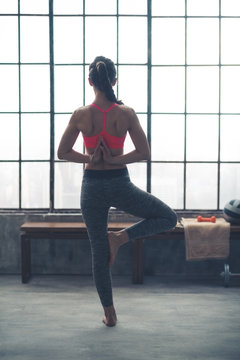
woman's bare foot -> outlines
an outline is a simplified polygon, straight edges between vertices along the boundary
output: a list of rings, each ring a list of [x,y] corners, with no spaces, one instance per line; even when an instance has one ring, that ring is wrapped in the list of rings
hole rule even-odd
[[[115,326],[117,322],[117,318],[115,310],[113,304],[112,306],[104,307],[104,311],[105,315],[103,319],[103,323],[107,326],[111,327]]]
[[[122,231],[114,232],[108,232],[108,239],[110,251],[110,258],[109,265],[111,268],[113,264],[117,253],[120,246],[129,241],[129,238],[127,232],[124,230],[120,230]]]

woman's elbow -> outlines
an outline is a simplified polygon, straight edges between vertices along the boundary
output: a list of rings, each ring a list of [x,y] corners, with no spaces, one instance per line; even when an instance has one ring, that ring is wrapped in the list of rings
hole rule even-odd
[[[139,160],[148,160],[146,161],[150,160],[151,155],[150,157],[150,151],[145,151],[143,152],[139,152],[140,157],[141,159]]]
[[[59,149],[58,148],[57,155],[58,159],[60,160],[64,160],[64,153]]]
[[[144,153],[144,160],[150,160],[151,156],[150,149],[147,149]]]

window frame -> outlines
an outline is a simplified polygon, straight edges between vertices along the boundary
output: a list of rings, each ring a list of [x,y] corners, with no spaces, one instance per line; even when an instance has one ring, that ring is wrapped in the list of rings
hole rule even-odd
[[[184,159],[181,161],[168,161],[148,160],[146,163],[146,177],[147,191],[151,193],[152,164],[162,164],[166,163],[171,164],[183,164],[183,209],[176,209],[180,212],[190,213],[202,212],[196,209],[187,209],[186,205],[187,191],[187,164],[217,164],[217,204],[216,209],[206,210],[209,212],[220,212],[220,172],[222,164],[240,164],[240,161],[222,161],[220,156],[221,150],[221,115],[240,115],[240,113],[225,113],[221,112],[221,72],[223,67],[234,66],[240,66],[240,64],[222,64],[221,59],[221,20],[224,18],[240,18],[240,16],[221,16],[221,0],[219,0],[219,16],[189,16],[187,13],[187,0],[185,0],[185,14],[181,16],[168,16],[152,15],[152,0],[146,0],[147,4],[147,11],[146,15],[134,14],[119,14],[119,0],[116,0],[116,14],[86,14],[85,9],[85,0],[83,0],[83,10],[81,14],[54,14],[53,7],[53,0],[49,0],[49,14],[28,14],[20,12],[20,4],[21,0],[18,0],[18,14],[0,14],[0,16],[16,16],[18,20],[18,63],[1,63],[0,65],[18,65],[19,112],[0,112],[0,114],[18,114],[19,118],[19,160],[0,160],[0,163],[9,163],[13,162],[19,164],[19,207],[15,208],[1,209],[1,211],[31,211],[57,213],[78,213],[81,209],[56,209],[54,205],[55,201],[54,187],[55,185],[55,166],[60,160],[55,159],[55,140],[54,136],[55,130],[55,115],[61,114],[70,115],[72,113],[61,113],[55,112],[55,98],[54,79],[55,67],[60,66],[78,65],[82,66],[83,72],[83,105],[85,105],[85,98],[86,68],[89,64],[85,60],[85,22],[87,17],[91,16],[112,16],[116,17],[117,34],[117,57],[116,66],[118,71],[119,66],[135,66],[142,65],[146,66],[147,72],[147,107],[146,112],[141,113],[147,115],[147,137],[151,147],[151,121],[152,115],[174,115],[177,113],[165,112],[152,112],[152,72],[153,68],[171,66],[184,68],[185,83],[184,94],[184,113],[178,113],[184,116]],[[218,112],[214,113],[206,113],[206,115],[214,115],[218,116],[218,159],[215,161],[191,161],[187,160],[187,115],[198,115],[203,113],[191,113],[187,112],[187,82],[188,68],[196,66],[217,66],[219,75],[218,106]],[[152,64],[152,20],[159,18],[183,18],[185,22],[185,60],[184,64]],[[187,64],[187,47],[188,19],[192,18],[215,18],[219,20],[219,64]],[[59,64],[54,62],[54,17],[75,16],[82,17],[83,21],[83,62],[76,64]],[[37,64],[49,66],[50,74],[50,107],[49,112],[23,112],[21,108],[21,65],[35,65]],[[49,62],[45,63],[27,63],[21,62],[21,17],[27,16],[44,16],[49,18]],[[50,156],[49,160],[26,160],[22,159],[22,150],[21,122],[23,114],[49,114],[50,118]],[[147,21],[147,63],[142,64],[124,63],[119,63],[119,18],[124,17],[146,17]],[[22,164],[25,162],[48,162],[50,166],[49,201],[49,207],[40,209],[32,208],[22,208]]]

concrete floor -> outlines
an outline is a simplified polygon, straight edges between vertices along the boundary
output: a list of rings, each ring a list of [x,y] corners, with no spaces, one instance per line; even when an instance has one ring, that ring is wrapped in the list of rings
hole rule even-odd
[[[0,279],[0,359],[5,360],[36,360],[40,359],[59,360],[143,360],[150,360],[161,359],[168,360],[209,359],[240,360],[240,285],[235,283],[228,288],[224,288],[220,281],[203,281],[170,280],[158,278],[145,278],[145,285],[131,285],[129,277],[113,277],[115,304],[119,320],[118,325],[114,328],[107,328],[101,321],[103,314],[91,277],[71,276],[35,276],[29,284],[21,285],[20,276],[10,275],[2,275]]]

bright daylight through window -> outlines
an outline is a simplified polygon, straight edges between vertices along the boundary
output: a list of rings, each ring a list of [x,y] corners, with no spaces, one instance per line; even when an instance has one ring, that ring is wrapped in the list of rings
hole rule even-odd
[[[80,188],[83,166],[58,160],[56,153],[60,138],[69,120],[71,113],[78,107],[93,102],[93,93],[88,84],[88,66],[98,54],[109,57],[116,63],[118,75],[117,96],[126,104],[134,108],[147,135],[151,146],[151,161],[132,164],[128,166],[132,180],[141,188],[149,191],[177,210],[210,209],[222,209],[227,201],[238,196],[240,192],[240,148],[239,144],[240,124],[240,49],[238,45],[240,29],[240,2],[236,0],[96,0],[1,0],[0,5],[0,183],[0,209],[40,209],[78,211],[80,204]],[[83,151],[82,138],[80,136],[74,148]],[[125,153],[133,147],[128,136],[125,148]]]

